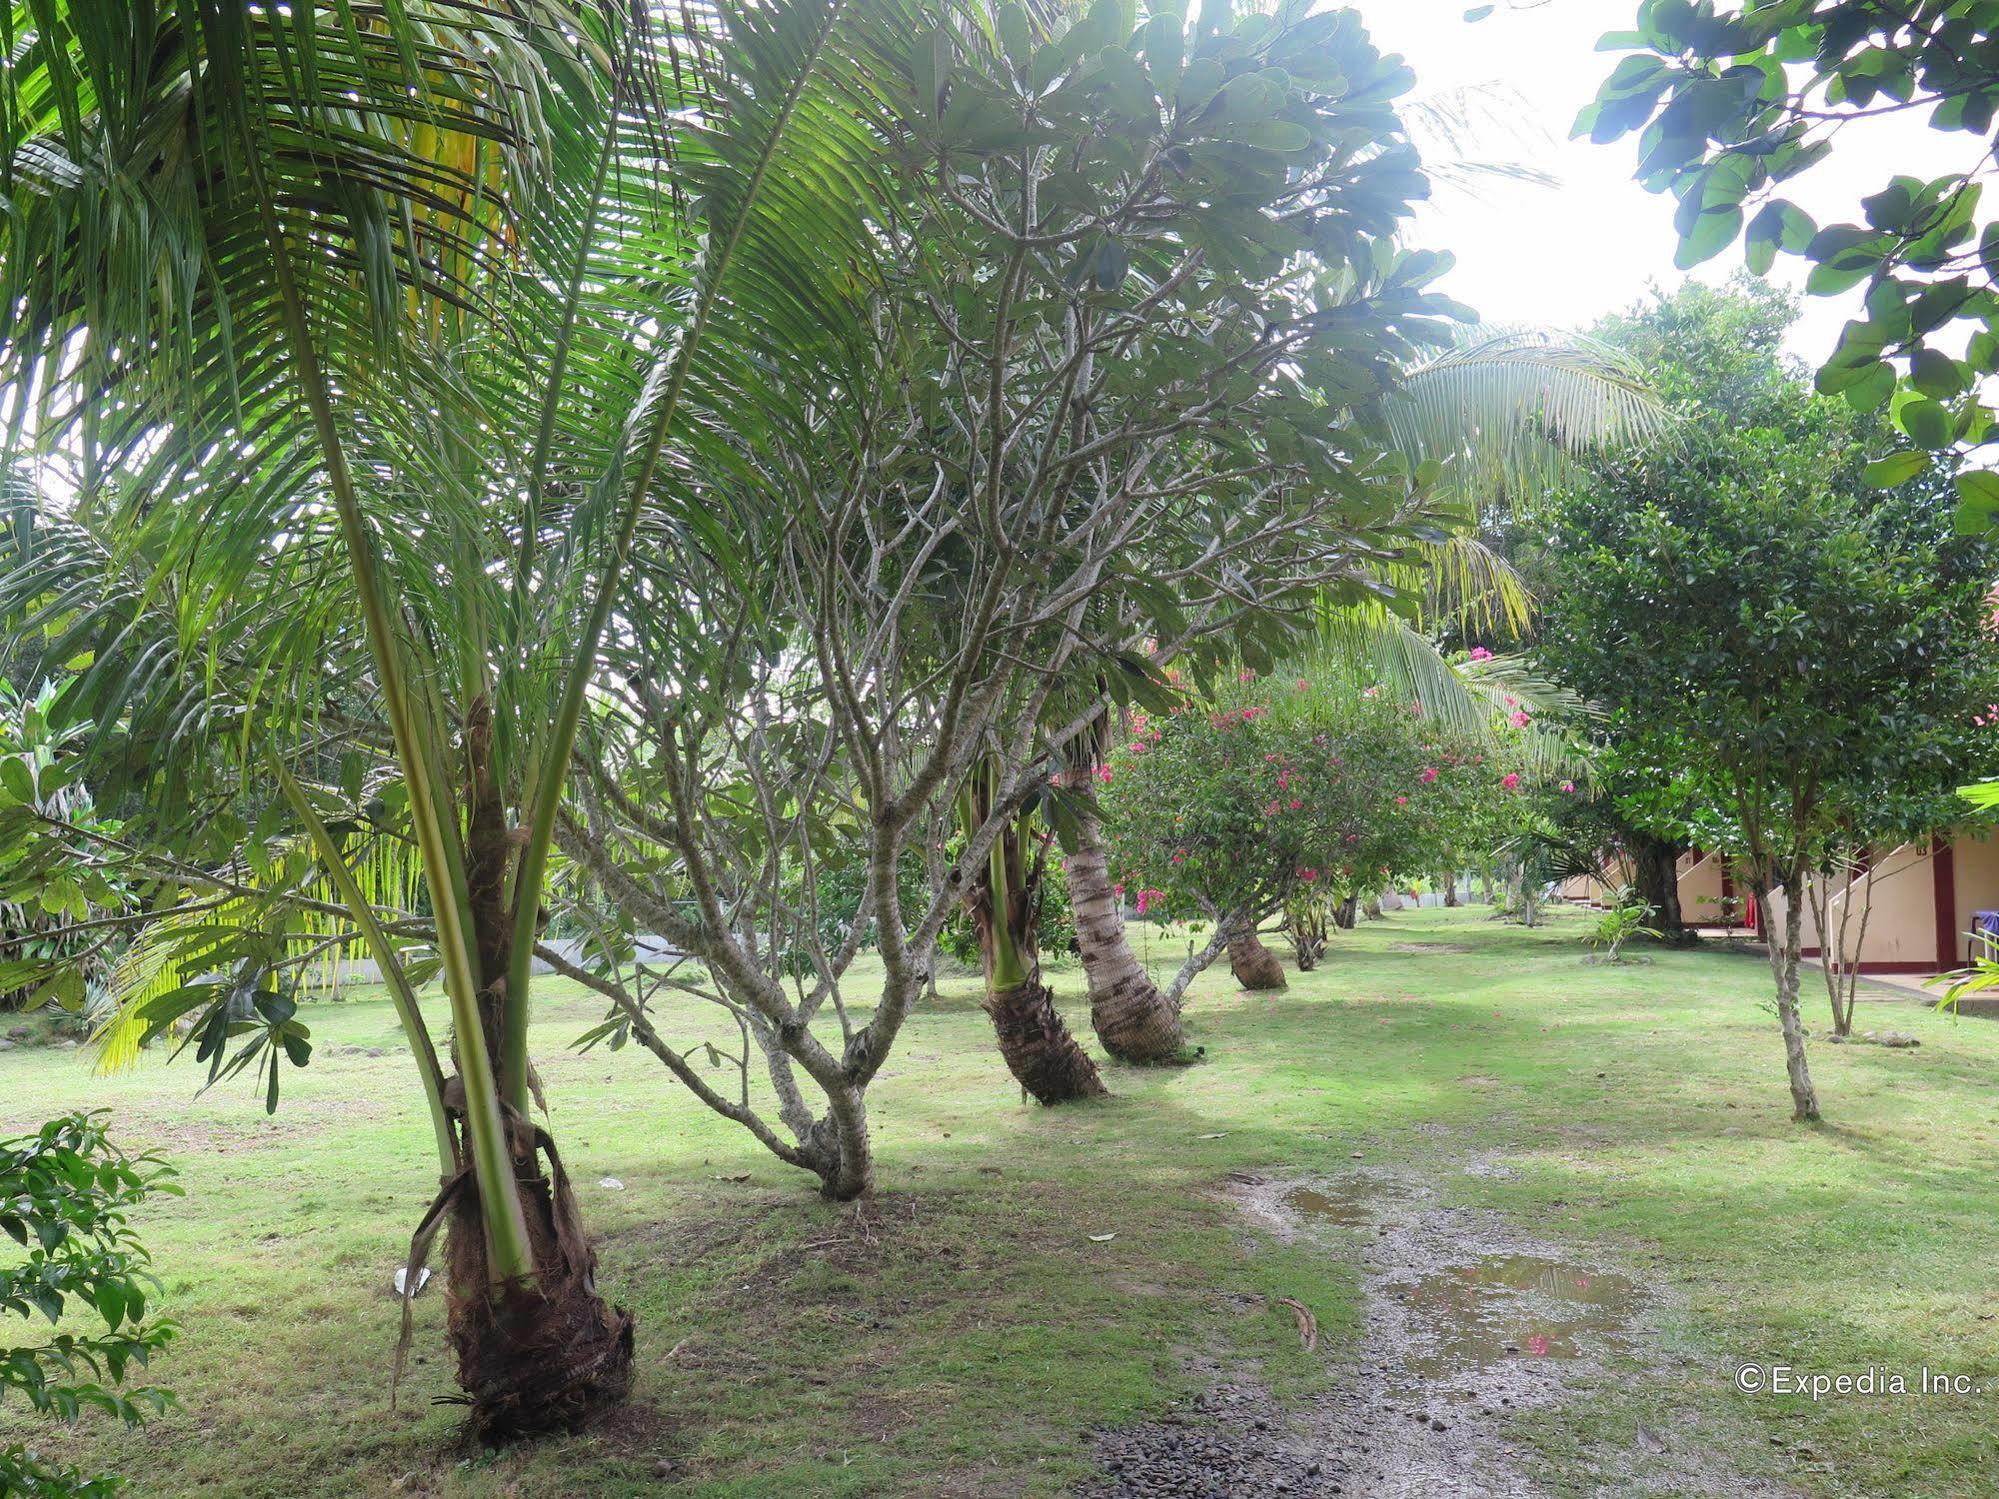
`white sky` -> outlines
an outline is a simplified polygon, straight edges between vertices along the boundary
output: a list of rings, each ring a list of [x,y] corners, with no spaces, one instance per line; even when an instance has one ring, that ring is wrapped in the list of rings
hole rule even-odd
[[[1502,6],[1481,23],[1463,21],[1470,0],[1348,0],[1360,10],[1381,47],[1401,53],[1417,73],[1416,96],[1497,84],[1502,90],[1484,156],[1529,164],[1560,178],[1557,187],[1491,181],[1474,195],[1444,187],[1419,217],[1412,243],[1454,252],[1459,266],[1442,288],[1494,322],[1578,329],[1639,299],[1649,282],[1677,285],[1672,197],[1647,193],[1631,176],[1637,157],[1635,136],[1605,147],[1567,139],[1575,117],[1622,55],[1594,50],[1602,32],[1630,27],[1638,0],[1548,0],[1521,10]],[[1952,140],[1927,130],[1921,113],[1849,129],[1829,158],[1793,186],[1789,195],[1822,224],[1859,219],[1858,198],[1881,188],[1897,170],[1938,173],[1958,163]],[[1842,298],[1808,298],[1791,344],[1795,352],[1815,364],[1823,359],[1858,302],[1858,292]],[[1721,281],[1742,266],[1739,243],[1693,273],[1706,281]],[[1772,277],[1801,287],[1804,261],[1781,255]],[[1507,139],[1504,121],[1516,114],[1519,128]]]

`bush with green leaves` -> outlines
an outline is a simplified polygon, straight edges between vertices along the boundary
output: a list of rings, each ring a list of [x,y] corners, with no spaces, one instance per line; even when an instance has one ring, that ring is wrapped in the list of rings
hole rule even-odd
[[[1161,717],[1135,716],[1132,737],[1111,755],[1098,793],[1114,862],[1127,888],[1146,891],[1148,908],[1236,923],[1258,922],[1278,911],[1301,885],[1345,895],[1379,889],[1397,874],[1419,874],[1437,867],[1485,802],[1517,792],[1522,776],[1494,762],[1482,743],[1461,735],[1375,689],[1316,685],[1303,679],[1258,684],[1208,708],[1189,706]]]
[[[45,1318],[55,1331],[39,1342],[0,1346],[0,1400],[18,1394],[36,1413],[67,1422],[92,1408],[133,1424],[171,1404],[171,1395],[157,1387],[125,1382],[176,1334],[172,1321],[150,1314],[154,1281],[147,1268],[148,1257],[129,1221],[129,1212],[154,1194],[179,1194],[171,1169],[153,1155],[126,1156],[109,1142],[101,1113],[77,1113],[48,1122],[37,1133],[0,1143],[0,1228],[26,1252],[19,1263],[0,1267],[0,1311],[26,1319]],[[23,1445],[0,1448],[0,1494],[97,1498],[114,1492],[119,1480],[45,1462]],[[84,1320],[84,1330],[64,1323],[71,1314]]]
[[[1628,888],[1619,892],[1616,903],[1602,913],[1584,940],[1593,948],[1599,950],[1601,961],[1612,964],[1623,963],[1622,947],[1634,937],[1643,936],[1659,939],[1663,934],[1650,924],[1654,913],[1653,907],[1633,890]]]

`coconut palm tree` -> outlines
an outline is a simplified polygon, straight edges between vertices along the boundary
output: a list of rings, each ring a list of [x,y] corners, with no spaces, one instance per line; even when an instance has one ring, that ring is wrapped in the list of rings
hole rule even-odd
[[[176,0],[50,0],[16,16],[5,73],[0,277],[11,319],[0,352],[9,458],[29,452],[56,481],[8,533],[0,592],[17,627],[58,638],[82,674],[72,701],[148,799],[131,835],[98,853],[149,884],[153,915],[203,909],[175,958],[182,981],[146,998],[148,1030],[189,1025],[214,1069],[257,1065],[275,1097],[281,1054],[303,1063],[311,1045],[295,1011],[301,909],[327,906],[380,965],[417,1062],[444,1185],[411,1250],[448,1223],[451,1333],[476,1430],[489,1438],[574,1424],[626,1389],[632,1319],[605,1303],[554,1141],[531,1123],[530,972],[554,827],[606,631],[635,549],[668,576],[678,557],[728,567],[733,532],[709,502],[689,502],[690,475],[775,439],[794,408],[786,393],[836,342],[880,118],[871,79],[885,38],[903,53],[924,29],[893,3],[856,10],[830,0],[668,7],[609,0],[395,0],[251,7]],[[352,865],[368,835],[404,840],[423,872],[425,913],[378,911]],[[188,829],[242,829],[240,855],[197,860],[166,851]],[[417,1003],[417,982],[437,967],[452,1028],[440,1046]],[[310,899],[302,855],[336,898]]]

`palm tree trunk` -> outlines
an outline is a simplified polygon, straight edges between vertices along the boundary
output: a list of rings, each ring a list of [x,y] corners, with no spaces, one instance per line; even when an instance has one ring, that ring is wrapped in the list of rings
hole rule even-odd
[[[1158,988],[1129,946],[1118,900],[1111,884],[1099,826],[1094,816],[1084,811],[1078,814],[1077,846],[1067,865],[1071,905],[1079,951],[1087,979],[1093,1030],[1109,1054],[1122,1061],[1143,1066],[1180,1058],[1187,1044],[1179,1007]]]
[[[1254,991],[1280,990],[1288,986],[1280,959],[1260,942],[1253,924],[1246,924],[1229,938],[1228,949],[1231,971],[1242,989]]]
[[[594,1280],[596,1259],[585,1238],[578,1207],[552,1141],[516,1118],[517,1152],[517,1178],[534,1266],[533,1280],[493,1280],[475,1179],[468,1172],[451,1209],[446,1266],[448,1337],[458,1357],[458,1383],[471,1399],[470,1434],[483,1444],[578,1429],[628,1396],[631,1375],[634,1318],[622,1308],[610,1306],[598,1295]],[[551,1167],[544,1175],[539,1158],[545,1151]]]
[[[633,1319],[624,1309],[610,1306],[595,1292],[595,1254],[588,1246],[578,1206],[552,1139],[502,1100],[511,1168],[525,1223],[532,1276],[499,1275],[491,1262],[478,1176],[464,1172],[450,1210],[446,1267],[448,1335],[458,1357],[460,1386],[471,1398],[471,1428],[477,1440],[490,1443],[577,1428],[627,1396],[631,1374]],[[503,892],[511,849],[504,812],[491,771],[491,715],[483,698],[466,714],[466,886],[479,981],[479,1035],[473,1038],[489,1058],[503,1054],[506,1041],[506,992],[513,919]],[[464,1067],[447,1086],[447,1099],[464,1109],[466,1080]]]
[[[1014,816],[994,842],[985,871],[970,883],[965,895],[966,908],[979,941],[986,984],[983,1006],[992,1019],[1001,1056],[1021,1087],[1042,1104],[1049,1105],[1108,1095],[1094,1064],[1068,1031],[1039,972],[1034,893],[1035,874],[1027,858],[1021,817]],[[989,811],[991,791],[984,775],[975,775],[966,793],[965,823],[971,829],[983,824]]]

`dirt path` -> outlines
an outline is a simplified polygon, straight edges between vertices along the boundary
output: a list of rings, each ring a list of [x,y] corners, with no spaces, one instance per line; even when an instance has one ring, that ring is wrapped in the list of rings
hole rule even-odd
[[[1585,1472],[1565,1472],[1552,1484],[1538,1455],[1508,1435],[1523,1421],[1554,1420],[1604,1378],[1674,1377],[1684,1371],[1662,1345],[1656,1319],[1668,1309],[1667,1297],[1606,1265],[1528,1234],[1490,1213],[1448,1206],[1423,1182],[1407,1174],[1370,1168],[1331,1179],[1239,1177],[1227,1195],[1256,1225],[1281,1240],[1314,1243],[1361,1266],[1365,1329],[1358,1347],[1329,1347],[1332,1390],[1300,1407],[1280,1408],[1254,1378],[1218,1368],[1201,1370],[1213,1381],[1204,1397],[1164,1421],[1103,1433],[1098,1448],[1105,1474],[1077,1491],[1096,1499],[1144,1495],[1454,1496],[1532,1499],[1557,1489],[1569,1492],[1784,1496],[1792,1490],[1733,1472],[1720,1434],[1702,1430],[1693,1411],[1663,1431],[1635,1423],[1624,1446],[1593,1445]]]

